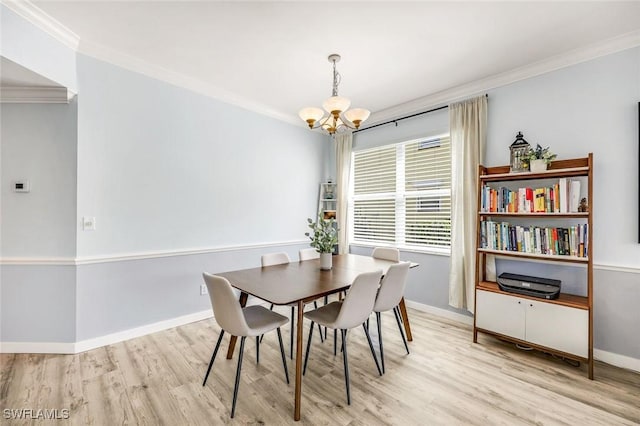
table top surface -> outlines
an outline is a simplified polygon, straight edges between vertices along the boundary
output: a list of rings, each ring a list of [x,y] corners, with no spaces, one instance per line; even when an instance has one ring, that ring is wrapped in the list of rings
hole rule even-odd
[[[333,265],[331,270],[320,270],[320,259],[292,262],[284,264],[225,272],[216,274],[227,279],[233,287],[251,295],[277,305],[285,305],[301,301],[306,303],[324,296],[348,289],[355,279],[360,273],[380,270],[385,274],[389,266],[398,262],[359,255],[349,254],[333,255]],[[411,267],[419,266],[412,262]]]

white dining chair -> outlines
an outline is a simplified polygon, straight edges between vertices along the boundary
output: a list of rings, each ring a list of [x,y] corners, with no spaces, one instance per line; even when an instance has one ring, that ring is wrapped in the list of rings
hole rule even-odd
[[[374,258],[394,261],[399,261],[400,253],[397,248],[387,247],[376,247],[373,249],[372,256]]]
[[[307,366],[313,333],[314,324],[319,324],[326,327],[341,331],[342,348],[345,382],[348,406],[351,402],[348,364],[347,337],[347,331],[358,326],[362,325],[364,331],[379,374],[382,374],[369,333],[364,323],[373,310],[378,286],[383,272],[379,270],[374,272],[362,273],[355,278],[344,300],[332,302],[319,308],[304,313],[305,317],[311,321],[306,350],[303,372],[305,375]]]
[[[317,259],[320,257],[320,253],[314,248],[307,248],[305,249],[300,249],[299,252],[299,260],[302,261]]]
[[[223,277],[202,273],[209,293],[215,319],[221,328],[220,334],[216,344],[203,381],[203,386],[205,386],[225,332],[241,338],[232,403],[231,418],[234,418],[245,342],[246,337],[256,337],[256,344],[259,345],[260,336],[275,329],[277,331],[281,355],[287,384],[289,384],[289,378],[280,327],[288,322],[288,319],[284,316],[258,305],[251,306],[242,308],[239,303],[228,280]],[[255,362],[259,363],[259,351]]]
[[[388,270],[381,282],[375,302],[373,310],[376,315],[380,356],[383,374],[385,371],[384,354],[381,321],[381,313],[386,311],[393,310],[407,354],[410,353],[401,323],[400,316],[399,304],[404,294],[410,262],[403,262],[389,266]]]
[[[272,266],[290,263],[290,259],[287,253],[283,252],[278,252],[274,253],[269,253],[261,255],[261,263],[262,267]],[[295,324],[295,310],[297,305],[296,303],[288,305],[291,309],[291,318],[290,325],[291,323],[290,338],[290,358],[293,359],[294,336]],[[272,310],[274,305],[272,303],[269,309]],[[317,307],[317,304],[314,306]]]

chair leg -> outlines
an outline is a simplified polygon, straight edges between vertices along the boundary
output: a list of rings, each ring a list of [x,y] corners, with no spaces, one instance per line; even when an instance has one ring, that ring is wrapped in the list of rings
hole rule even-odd
[[[208,376],[211,370],[221,342],[224,335],[224,330],[221,330],[220,334],[215,347],[214,351],[210,360],[206,374],[203,381],[203,386],[205,386]]]
[[[384,355],[383,348],[383,341],[381,333],[382,328],[381,327],[381,314],[380,312],[376,312],[377,325],[378,331],[378,335],[380,354],[381,358],[382,372],[384,375],[385,371]]]
[[[309,334],[305,356],[304,364],[303,369],[303,375],[307,374],[306,373],[306,370],[308,359],[311,344],[313,332],[313,329],[315,324],[312,320],[311,322]]]
[[[294,344],[295,318],[295,307],[291,306],[291,319],[290,324],[291,322],[290,339],[290,358],[293,359],[293,348]]]
[[[318,326],[319,333],[321,341],[321,343],[323,343],[325,338],[323,335],[321,326],[319,325],[321,324],[317,324]],[[314,309],[318,309],[317,301],[314,301]]]
[[[343,359],[344,369],[345,381],[347,397],[347,402],[349,406],[351,401],[350,394],[349,371],[348,368],[348,359],[346,341],[346,330],[342,329],[341,331],[343,351]]]
[[[335,328],[334,330],[334,356],[338,355],[337,354],[337,336]]]
[[[327,337],[327,327],[325,327],[324,330],[324,338],[326,341]],[[324,305],[327,305],[328,301],[328,296],[325,296],[324,299]]]
[[[231,417],[232,418],[234,417],[239,385],[244,350],[244,346],[246,338],[244,335],[241,339],[240,350],[238,360],[236,376],[234,390],[232,406]]]
[[[278,327],[277,330],[281,355],[282,360],[284,368],[286,380],[287,384],[290,384],[289,379],[288,370],[286,362],[286,357],[283,344],[280,327]]]
[[[260,343],[260,339],[257,335],[256,338],[256,364],[259,364],[259,357]]]
[[[272,310],[273,310],[274,304],[271,304],[269,309]],[[260,342],[262,342],[264,335],[261,335],[260,338]]]
[[[382,372],[378,361],[375,352],[372,341],[370,337],[369,331],[365,323],[362,324],[372,355],[374,360],[378,371],[380,376],[382,376]]]
[[[401,316],[398,307],[394,307],[394,312],[399,330],[402,337],[403,341],[407,354],[410,354],[406,338],[405,337],[401,323]]]

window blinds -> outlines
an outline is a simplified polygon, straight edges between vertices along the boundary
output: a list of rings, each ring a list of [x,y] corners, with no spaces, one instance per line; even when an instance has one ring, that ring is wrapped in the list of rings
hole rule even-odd
[[[450,243],[451,165],[451,154],[448,134],[444,137],[413,141],[354,152],[353,157],[354,176],[351,208],[352,238],[353,242],[390,244],[400,247],[421,246],[430,247],[448,247]]]

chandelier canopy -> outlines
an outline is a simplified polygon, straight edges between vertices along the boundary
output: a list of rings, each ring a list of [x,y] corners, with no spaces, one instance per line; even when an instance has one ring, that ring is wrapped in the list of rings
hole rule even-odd
[[[350,100],[344,97],[338,96],[338,88],[341,78],[340,74],[336,71],[336,63],[340,61],[341,57],[337,54],[333,54],[328,57],[328,61],[333,64],[333,85],[332,96],[325,100],[323,104],[324,111],[316,107],[307,107],[300,110],[299,113],[300,118],[307,123],[310,129],[321,128],[332,135],[338,131],[349,129],[358,129],[361,124],[369,117],[370,111],[360,108],[349,109],[350,105]],[[325,118],[325,110],[328,114]]]

